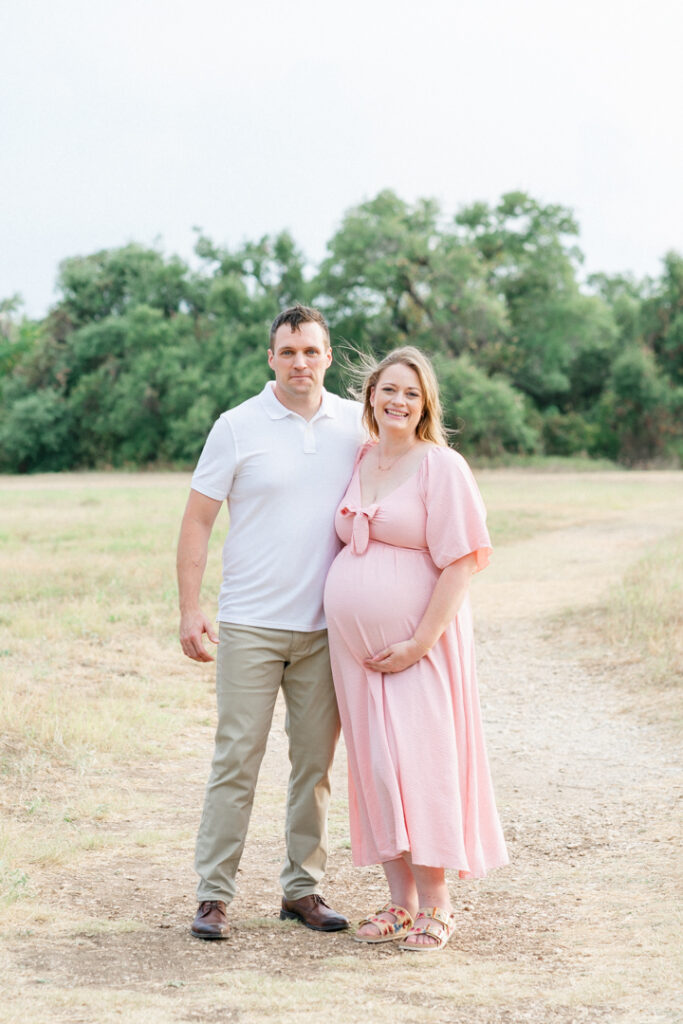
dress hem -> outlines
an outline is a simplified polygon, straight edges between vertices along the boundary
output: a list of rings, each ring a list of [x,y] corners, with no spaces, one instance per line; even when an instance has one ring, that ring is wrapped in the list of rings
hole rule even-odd
[[[500,860],[492,862],[479,871],[472,871],[469,867],[465,867],[450,862],[446,863],[421,864],[418,860],[413,862],[418,866],[442,869],[448,871],[457,871],[461,879],[481,879],[485,877],[492,871],[509,866],[509,858],[504,857]],[[354,867],[366,867],[380,865],[400,858],[402,854],[409,851],[403,851],[380,859],[372,858],[358,858],[352,855],[352,860]]]

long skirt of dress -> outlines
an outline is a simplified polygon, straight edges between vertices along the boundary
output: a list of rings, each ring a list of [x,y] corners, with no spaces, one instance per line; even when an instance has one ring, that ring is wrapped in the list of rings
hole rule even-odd
[[[408,851],[415,864],[457,869],[462,877],[481,877],[489,870],[507,863],[506,849],[495,804],[481,723],[469,599],[430,653],[404,672],[384,675],[367,669],[363,660],[392,643],[411,637],[427,606],[439,574],[428,552],[371,541],[362,558],[345,547],[334,562],[327,580],[325,599],[333,673],[348,756],[350,832],[354,864],[365,865],[389,861]]]

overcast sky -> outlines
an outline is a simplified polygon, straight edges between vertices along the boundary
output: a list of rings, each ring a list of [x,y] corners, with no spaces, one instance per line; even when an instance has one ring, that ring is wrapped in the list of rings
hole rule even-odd
[[[190,257],[196,225],[218,243],[231,245],[288,227],[311,261],[318,261],[346,209],[390,187],[407,200],[433,195],[449,213],[478,198],[494,202],[506,191],[524,189],[540,200],[570,205],[579,219],[587,269],[657,274],[665,251],[683,248],[683,150],[681,126],[683,7],[678,0],[424,0],[346,0],[335,4],[310,0],[0,0],[0,298],[20,291],[30,315],[41,315],[55,299],[54,284],[60,259],[137,241]]]

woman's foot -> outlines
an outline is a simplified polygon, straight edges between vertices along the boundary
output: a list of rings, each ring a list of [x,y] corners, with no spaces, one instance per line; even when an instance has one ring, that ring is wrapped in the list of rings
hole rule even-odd
[[[400,944],[402,951],[428,952],[441,950],[447,944],[455,929],[455,916],[450,908],[428,907],[421,907],[416,916],[414,924]]]
[[[389,902],[375,914],[364,919],[359,923],[359,927],[354,936],[355,941],[371,943],[378,943],[402,939],[409,931],[413,924],[413,919],[405,908]]]

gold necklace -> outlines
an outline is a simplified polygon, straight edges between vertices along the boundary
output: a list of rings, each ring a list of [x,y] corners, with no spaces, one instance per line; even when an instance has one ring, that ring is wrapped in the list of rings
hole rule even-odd
[[[380,466],[380,460],[379,449],[377,449],[377,469],[381,472],[388,472],[410,452],[414,449],[416,443],[413,443],[405,452],[394,458],[388,466]]]

